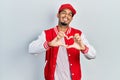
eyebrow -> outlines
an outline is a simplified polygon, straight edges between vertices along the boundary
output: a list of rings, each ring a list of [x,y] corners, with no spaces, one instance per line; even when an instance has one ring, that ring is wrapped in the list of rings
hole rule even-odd
[[[71,13],[73,18],[74,15],[71,10],[70,15]],[[58,13],[62,12],[66,12],[64,9],[63,10]]]

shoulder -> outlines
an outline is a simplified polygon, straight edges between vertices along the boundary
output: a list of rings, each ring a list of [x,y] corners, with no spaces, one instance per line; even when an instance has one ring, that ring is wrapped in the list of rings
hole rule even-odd
[[[82,34],[82,30],[75,28],[71,27],[71,32]]]
[[[55,27],[44,30],[45,32],[49,32],[54,30],[54,28]]]
[[[46,35],[52,35],[50,34],[55,33],[55,27],[50,28],[45,30],[44,31]]]

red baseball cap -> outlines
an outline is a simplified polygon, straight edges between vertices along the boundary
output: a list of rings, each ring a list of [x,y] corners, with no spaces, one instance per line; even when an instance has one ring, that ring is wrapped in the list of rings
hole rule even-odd
[[[73,17],[76,13],[76,11],[71,4],[62,4],[59,9],[59,12],[63,10],[64,9],[70,9],[72,11],[73,15]]]

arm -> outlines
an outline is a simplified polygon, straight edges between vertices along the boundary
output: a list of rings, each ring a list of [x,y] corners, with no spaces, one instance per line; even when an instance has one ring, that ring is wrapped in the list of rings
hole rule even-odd
[[[29,48],[29,53],[33,54],[37,54],[40,53],[45,52],[48,47],[45,35],[45,34],[44,30],[42,33],[38,38],[38,39],[30,43]]]
[[[81,38],[85,46],[86,46],[85,50],[81,51],[87,59],[94,59],[96,56],[96,52],[92,45],[90,45],[88,41],[85,37],[84,34],[81,34]]]

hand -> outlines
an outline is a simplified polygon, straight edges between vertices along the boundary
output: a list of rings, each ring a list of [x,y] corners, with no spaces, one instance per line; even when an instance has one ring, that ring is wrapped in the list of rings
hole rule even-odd
[[[62,46],[66,47],[66,45],[65,44],[61,42],[61,39],[65,36],[64,32],[60,31],[60,33],[59,31],[57,37],[55,37],[52,41],[47,44],[52,47],[58,46]]]
[[[71,45],[67,46],[67,48],[75,48],[79,50],[85,50],[85,46],[82,41],[80,35],[78,33],[73,36],[74,40],[74,43]]]

